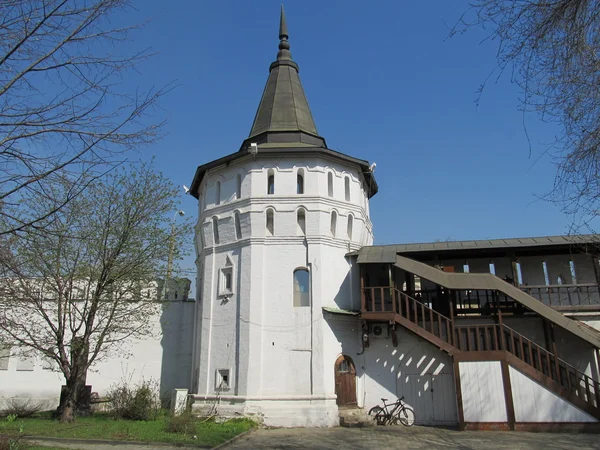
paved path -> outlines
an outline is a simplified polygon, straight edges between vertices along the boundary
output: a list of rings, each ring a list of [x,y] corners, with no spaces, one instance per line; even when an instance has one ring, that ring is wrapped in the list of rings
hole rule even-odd
[[[600,436],[596,434],[574,434],[506,432],[469,431],[463,432],[438,428],[418,427],[375,427],[358,429],[337,428],[309,429],[264,429],[248,434],[226,447],[227,450],[242,449],[320,449],[329,450],[395,449],[428,450],[443,449],[476,450],[480,449],[489,450],[503,449],[520,450],[541,450],[576,449],[581,450],[600,449]]]

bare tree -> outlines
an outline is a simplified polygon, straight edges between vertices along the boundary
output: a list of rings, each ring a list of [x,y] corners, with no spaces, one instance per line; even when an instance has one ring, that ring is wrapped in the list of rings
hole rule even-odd
[[[521,89],[524,111],[537,111],[544,120],[557,123],[561,128],[552,151],[558,169],[553,190],[547,198],[560,202],[565,212],[574,215],[574,232],[582,227],[589,228],[591,220],[598,215],[600,198],[600,0],[477,0],[471,2],[470,7],[452,30],[452,34],[482,26],[489,30],[489,38],[498,42],[497,60],[499,72],[510,71],[513,80]]]
[[[101,359],[122,349],[122,344],[149,335],[153,327],[149,326],[160,306],[157,289],[152,287],[154,282],[166,273],[166,262],[172,250],[178,258],[184,236],[189,230],[187,222],[173,220],[173,212],[177,211],[175,186],[150,165],[143,165],[138,169],[119,169],[89,185],[85,192],[71,200],[48,219],[39,222],[43,232],[31,227],[3,241],[0,251],[0,340],[12,344],[22,352],[31,352],[53,362],[65,378],[66,390],[59,412],[63,421],[73,420],[77,397],[85,384],[87,369]],[[52,195],[47,198],[26,200],[27,207],[42,213],[55,206],[50,199],[61,198],[71,187],[66,183],[52,185]]]
[[[123,14],[129,7],[127,0],[3,0],[0,4],[0,213],[4,218],[0,236],[37,226],[86,188],[87,183],[123,159],[123,152],[152,142],[160,135],[161,123],[147,123],[146,115],[165,89],[128,93],[124,85],[125,75],[150,56],[149,51],[123,52],[131,33],[137,26],[115,27],[110,20],[118,13]],[[60,181],[65,178],[72,181],[70,190],[62,192],[63,197],[47,205],[49,209],[32,211],[24,208],[22,200],[29,197],[43,197],[49,195],[45,180]]]

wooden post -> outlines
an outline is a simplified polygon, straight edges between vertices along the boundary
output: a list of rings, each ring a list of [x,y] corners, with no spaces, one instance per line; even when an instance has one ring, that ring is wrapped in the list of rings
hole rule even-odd
[[[592,254],[591,257],[592,263],[594,270],[595,277],[597,285],[600,287],[600,272],[598,260],[598,255]]]
[[[453,301],[451,299],[450,304],[450,311],[451,331],[451,338],[450,343],[456,347],[456,346],[455,325],[454,320]]]
[[[462,397],[462,392],[460,380],[460,375],[459,364],[454,357],[454,373],[455,385],[457,400],[458,424],[460,432],[465,430],[464,415]]]
[[[552,351],[554,354],[555,363],[556,377],[558,383],[561,384],[560,379],[560,374],[558,362],[558,353],[556,344],[554,328],[554,324],[550,323],[549,325],[552,344]]]
[[[515,416],[511,382],[509,368],[508,364],[506,360],[502,360],[501,363],[502,377],[504,390],[505,402],[507,417],[508,424],[511,431],[515,431]]]
[[[500,342],[500,350],[504,350],[505,344],[504,334],[502,318],[502,314],[499,308],[498,310],[498,316],[499,330],[500,332],[499,336]]]
[[[514,285],[517,287],[519,287],[519,280],[517,262],[519,261],[515,258],[511,260],[512,276],[514,281]]]
[[[395,289],[395,283],[394,274],[393,270],[394,266],[393,264],[389,264],[389,277],[390,295],[390,299],[392,303],[392,312],[396,314],[395,299],[394,301]]]
[[[363,312],[366,311],[366,306],[365,285],[365,269],[364,264],[359,264],[360,272],[360,286],[361,294],[360,292],[361,298],[361,309]]]

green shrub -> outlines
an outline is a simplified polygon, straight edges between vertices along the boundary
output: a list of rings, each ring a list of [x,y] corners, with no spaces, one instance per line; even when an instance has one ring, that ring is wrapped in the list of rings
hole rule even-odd
[[[154,420],[158,417],[161,407],[157,384],[152,381],[142,381],[139,385],[132,387],[124,380],[118,384],[112,386],[109,390],[108,394],[112,407],[112,414],[115,418],[119,418],[131,420]]]
[[[196,419],[189,413],[185,413],[178,416],[171,417],[166,424],[166,431],[172,433],[189,434],[193,434],[196,428]]]

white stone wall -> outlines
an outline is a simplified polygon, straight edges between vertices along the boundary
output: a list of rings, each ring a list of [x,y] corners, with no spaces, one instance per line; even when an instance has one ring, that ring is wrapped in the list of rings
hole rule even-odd
[[[87,384],[92,386],[92,390],[101,396],[105,395],[110,386],[125,379],[135,384],[143,380],[155,380],[163,393],[169,393],[174,388],[188,388],[190,384],[193,322],[195,301],[172,301],[152,320],[153,328],[153,337],[142,340],[130,340],[102,361],[98,361],[88,372]],[[55,365],[35,355],[26,359],[18,356],[14,347],[6,370],[0,370],[0,411],[4,406],[6,400],[15,397],[19,399],[31,399],[32,403],[43,405],[44,409],[53,409],[57,407],[64,379],[60,373],[54,370]]]
[[[356,367],[357,402],[359,407],[364,407],[366,411],[382,403],[381,398],[387,398],[390,403],[404,395],[405,402],[415,410],[416,423],[424,425],[456,425],[458,421],[453,369],[451,357],[432,345],[401,327],[397,328],[398,346],[394,347],[386,323],[381,324],[384,328],[384,333],[380,338],[370,334],[369,347],[363,350],[361,337],[362,329],[357,318],[327,313],[324,343],[326,393],[335,394],[334,366],[336,359],[343,354],[351,357]]]
[[[507,416],[501,370],[501,365],[500,361],[479,361],[477,362],[460,362],[459,367],[463,409],[464,422],[507,422]]]

